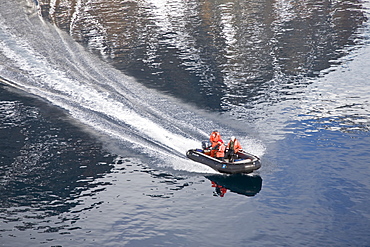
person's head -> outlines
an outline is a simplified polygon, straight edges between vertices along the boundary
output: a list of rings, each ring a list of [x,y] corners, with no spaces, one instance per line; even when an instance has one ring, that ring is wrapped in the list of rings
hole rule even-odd
[[[233,136],[229,139],[232,141],[235,141],[236,137],[235,139],[235,136]]]

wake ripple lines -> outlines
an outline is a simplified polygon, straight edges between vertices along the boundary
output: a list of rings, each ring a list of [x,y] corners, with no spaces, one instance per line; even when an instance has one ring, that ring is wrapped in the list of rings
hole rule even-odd
[[[185,163],[185,150],[199,145],[199,140],[206,138],[208,129],[215,124],[176,103],[172,98],[162,95],[155,91],[144,87],[132,78],[106,64],[87,52],[67,35],[54,26],[45,22],[38,16],[36,7],[31,13],[16,11],[1,13],[0,20],[0,55],[3,62],[0,68],[0,75],[6,83],[47,100],[54,104],[67,110],[74,118],[104,134],[119,141],[123,146],[162,160],[172,160],[172,163],[179,159]],[[16,3],[6,3],[8,9],[17,9]]]

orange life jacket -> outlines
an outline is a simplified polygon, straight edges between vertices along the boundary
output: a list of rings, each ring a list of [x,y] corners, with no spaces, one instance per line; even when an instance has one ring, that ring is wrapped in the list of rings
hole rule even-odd
[[[220,133],[215,131],[211,133],[210,137],[210,141],[212,145],[212,147],[215,147],[217,145],[218,141],[222,140],[221,139],[221,135],[219,134]]]
[[[219,145],[219,146],[217,150],[216,155],[217,158],[222,157],[226,156],[225,155],[225,152],[226,148],[224,144],[222,143],[217,145]]]
[[[236,153],[241,150],[242,150],[242,147],[240,143],[236,138],[235,141],[230,140],[227,147],[229,148],[227,149],[233,149],[234,151],[234,153]]]

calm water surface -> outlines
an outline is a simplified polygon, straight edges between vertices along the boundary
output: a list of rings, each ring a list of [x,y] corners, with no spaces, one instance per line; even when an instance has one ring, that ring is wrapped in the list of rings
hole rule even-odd
[[[24,0],[0,3],[0,246],[303,246],[370,246],[370,181],[369,156],[370,131],[370,90],[369,1],[151,1]],[[186,159],[186,149],[197,147],[217,127],[225,139],[236,134],[246,150],[262,157],[262,168],[254,174],[226,176]]]

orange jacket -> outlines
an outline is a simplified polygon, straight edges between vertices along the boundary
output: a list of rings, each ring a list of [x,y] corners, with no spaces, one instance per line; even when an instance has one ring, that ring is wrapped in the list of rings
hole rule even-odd
[[[235,141],[230,140],[227,146],[229,148],[227,149],[232,149],[233,147],[234,153],[240,152],[238,151],[242,150],[242,147],[240,143],[236,138]]]
[[[212,147],[215,147],[217,144],[220,139],[221,141],[221,134],[220,136],[219,132],[215,131],[213,131],[210,136],[210,141],[212,145]]]
[[[220,145],[219,146],[217,150],[216,155],[217,158],[222,157],[226,156],[225,155],[225,152],[226,148],[224,144],[222,143],[216,145]]]

